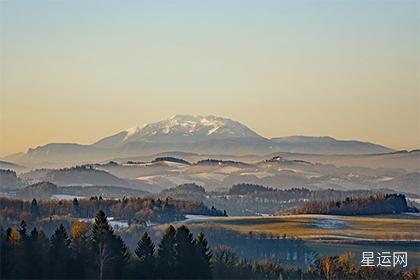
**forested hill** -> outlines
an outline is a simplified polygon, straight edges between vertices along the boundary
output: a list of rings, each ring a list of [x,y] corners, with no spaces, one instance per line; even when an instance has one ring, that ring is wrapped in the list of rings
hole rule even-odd
[[[349,197],[344,200],[338,201],[330,200],[332,201],[310,201],[306,202],[292,211],[295,214],[320,214],[343,215],[360,215],[383,214],[391,214],[407,212],[418,212],[419,209],[408,207],[405,195],[399,194],[376,194],[378,195],[373,195],[361,197]]]
[[[0,197],[0,205],[2,205],[0,212],[0,224],[12,224],[24,220],[29,222],[39,220],[60,216],[70,218],[93,218],[98,210],[102,210],[109,216],[117,219],[128,220],[135,220],[141,222],[151,221],[157,223],[162,223],[175,221],[185,219],[185,214],[207,215],[220,216],[225,215],[223,211],[219,211],[213,207],[209,208],[200,202],[173,199],[167,198],[166,200],[147,198],[102,199],[102,197],[92,197],[89,199],[59,200],[20,200]]]

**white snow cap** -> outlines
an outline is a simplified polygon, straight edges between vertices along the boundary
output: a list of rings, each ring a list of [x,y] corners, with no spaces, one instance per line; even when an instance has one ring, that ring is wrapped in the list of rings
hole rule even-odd
[[[229,137],[261,137],[244,125],[240,123],[227,118],[219,117],[212,115],[203,116],[197,115],[176,115],[168,119],[154,123],[148,124],[141,128],[140,127],[132,128],[126,130],[127,133],[123,141],[133,141],[144,138],[166,136],[187,137],[185,136],[203,137],[208,136],[220,138]]]

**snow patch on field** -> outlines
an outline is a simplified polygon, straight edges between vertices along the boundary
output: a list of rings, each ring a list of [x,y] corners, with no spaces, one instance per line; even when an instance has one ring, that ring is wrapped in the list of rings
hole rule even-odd
[[[369,181],[373,183],[377,183],[389,181],[393,179],[393,177],[385,176],[382,177],[373,179],[369,180]]]
[[[347,225],[345,221],[334,219],[318,219],[310,223],[311,226],[316,228],[328,230],[335,230],[346,229],[347,227]]]
[[[50,197],[51,199],[60,200],[73,200],[75,198],[79,199],[83,199],[86,197],[82,196],[71,195],[63,194],[55,194]]]
[[[242,170],[241,168],[230,166],[225,166],[223,167],[218,169],[217,172],[219,173],[230,174],[238,172]]]
[[[121,220],[115,220],[115,218],[113,217],[108,217],[109,224],[115,229],[118,228],[127,228],[129,227],[128,222]],[[78,220],[84,222],[88,223],[92,223],[92,225],[95,221],[95,219],[93,218],[82,218]]]
[[[190,177],[194,179],[197,178],[200,180],[208,180],[223,181],[223,179],[227,177],[227,175],[220,174],[214,173],[200,173],[192,176]]]
[[[274,176],[275,174],[269,172],[261,171],[259,172],[246,172],[241,174],[244,175],[253,175],[260,179],[262,178]]]

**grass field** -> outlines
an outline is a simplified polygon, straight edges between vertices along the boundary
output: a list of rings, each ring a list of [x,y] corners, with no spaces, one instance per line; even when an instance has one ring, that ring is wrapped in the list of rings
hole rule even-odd
[[[276,236],[291,238],[297,237],[304,240],[306,246],[321,256],[334,256],[349,252],[353,253],[358,263],[360,263],[364,251],[375,252],[408,252],[409,268],[420,265],[420,217],[405,215],[371,216],[342,216],[320,215],[286,215],[288,216],[254,217],[225,217],[211,218],[204,220],[194,220],[186,221],[190,227],[206,228],[211,231],[216,229],[237,232],[245,235],[251,232],[265,234],[269,237]],[[259,239],[254,237],[256,244],[261,244]]]
[[[282,236],[298,237],[307,240],[318,240],[322,239],[329,240],[367,240],[412,241],[420,241],[420,217],[400,216],[393,217],[387,216],[381,217],[351,216],[311,215],[286,215],[288,216],[254,217],[229,217],[195,221],[189,223],[204,226],[216,227],[243,233],[248,233],[251,231],[255,233],[263,233]]]

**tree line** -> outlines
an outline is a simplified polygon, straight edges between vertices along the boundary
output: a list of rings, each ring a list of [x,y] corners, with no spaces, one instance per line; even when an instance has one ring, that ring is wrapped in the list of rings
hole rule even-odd
[[[59,226],[49,239],[42,230],[35,228],[28,232],[26,224],[23,220],[19,227],[10,227],[6,230],[0,229],[1,269],[1,279],[185,279],[342,279],[401,279],[408,280],[419,279],[419,269],[414,269],[409,272],[393,269],[384,270],[376,267],[358,268],[352,256],[348,254],[337,257],[326,257],[321,259],[306,272],[296,268],[288,268],[277,263],[268,261],[258,262],[250,262],[237,256],[235,252],[227,247],[219,246],[211,250],[208,245],[206,237],[201,233],[194,237],[190,230],[184,225],[177,227],[170,226],[166,228],[158,245],[153,242],[146,231],[140,239],[134,251],[130,252],[120,236],[116,235],[108,222],[105,212],[101,210],[97,213],[91,231],[86,223],[75,222],[68,233],[63,225]]]
[[[401,194],[376,194],[372,195],[359,197],[348,197],[343,200],[315,201],[308,201],[299,206],[292,211],[293,214],[320,214],[343,215],[358,215],[381,214],[389,214],[407,212],[418,212],[418,209],[412,207],[408,207],[405,195]]]
[[[135,197],[131,197],[120,199],[102,199],[102,197],[91,197],[90,199],[56,200],[23,200],[0,197],[0,204],[2,207],[0,210],[0,224],[12,224],[21,220],[30,221],[34,221],[38,219],[47,218],[54,216],[68,216],[76,218],[93,218],[98,210],[102,210],[109,216],[124,220],[151,221],[161,223],[185,219],[185,214],[193,214],[219,216],[227,215],[222,211],[218,210],[213,207],[209,208],[201,202],[193,201],[188,201],[173,199],[168,197],[162,200],[160,199]]]

